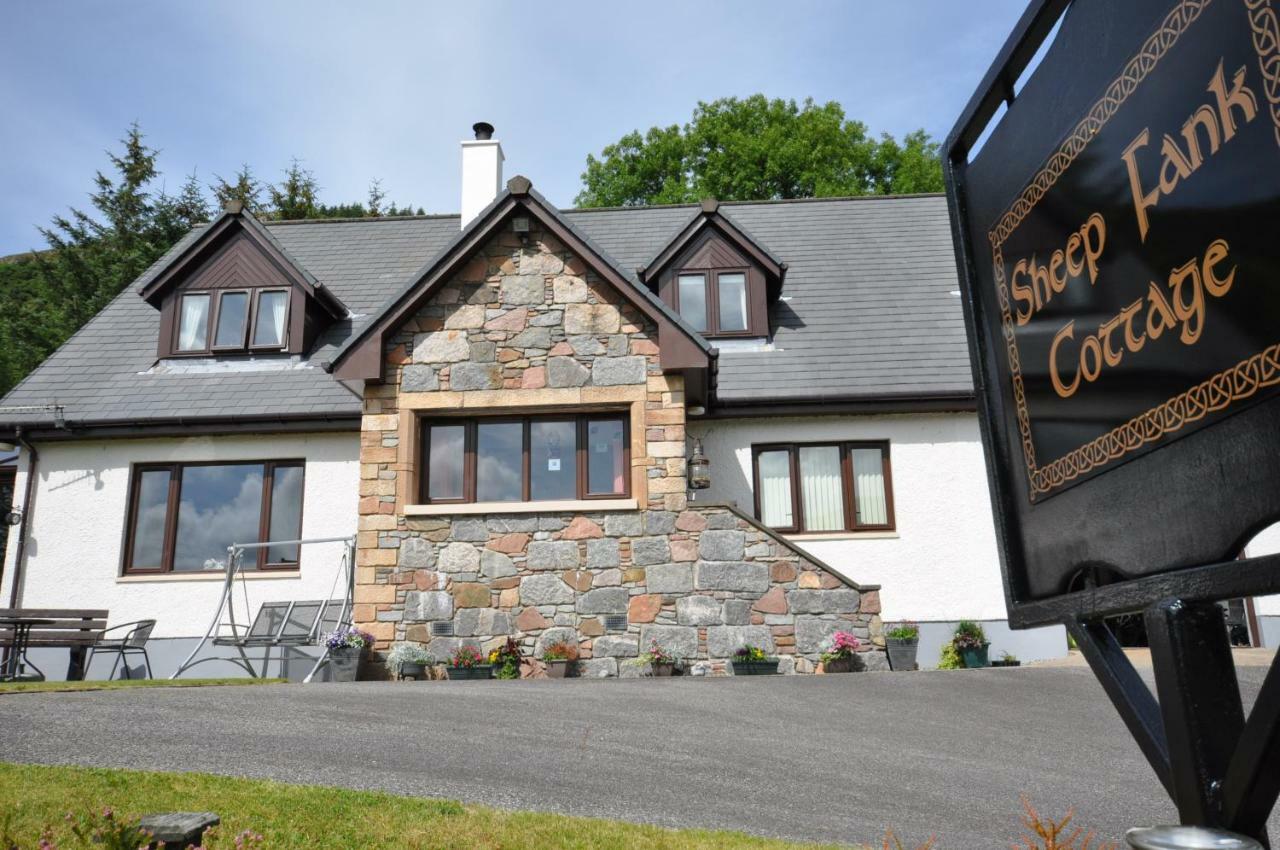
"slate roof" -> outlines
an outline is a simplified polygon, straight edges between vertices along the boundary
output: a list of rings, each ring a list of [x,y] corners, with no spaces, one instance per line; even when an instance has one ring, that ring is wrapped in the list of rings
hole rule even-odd
[[[720,353],[716,397],[726,404],[862,399],[960,397],[973,394],[945,198],[935,195],[721,204],[720,211],[788,266],[782,299],[770,306],[775,351]],[[352,310],[352,317],[328,328],[307,360],[282,369],[192,374],[155,369],[159,314],[137,292],[201,231],[190,233],[3,399],[0,405],[62,404],[69,423],[89,425],[144,421],[358,416],[359,398],[321,368],[342,344],[460,233],[458,215],[394,219],[268,223],[268,230],[286,252]],[[563,216],[628,271],[644,265],[689,221],[695,205],[564,211]],[[0,424],[28,419],[0,413]]]

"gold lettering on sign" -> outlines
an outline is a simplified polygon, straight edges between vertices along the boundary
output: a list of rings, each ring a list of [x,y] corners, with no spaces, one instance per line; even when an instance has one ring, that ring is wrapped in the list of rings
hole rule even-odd
[[[1098,273],[1098,262],[1106,242],[1106,222],[1100,214],[1094,212],[1078,230],[1069,235],[1064,249],[1053,250],[1047,265],[1040,265],[1035,255],[1020,260],[1014,265],[1010,275],[1010,285],[1014,300],[1019,302],[1015,317],[1017,325],[1024,325],[1058,293],[1062,292],[1070,281],[1081,276],[1087,269],[1090,284],[1096,284]]]
[[[1144,187],[1137,160],[1137,153],[1150,144],[1150,129],[1145,127],[1123,151],[1121,156],[1127,171],[1140,238],[1144,243],[1149,227],[1148,210],[1157,206],[1161,197],[1170,195],[1181,181],[1199,169],[1207,157],[1217,153],[1221,145],[1233,138],[1237,130],[1236,117],[1237,112],[1245,124],[1257,116],[1257,100],[1252,90],[1244,85],[1248,67],[1242,66],[1235,72],[1230,89],[1226,86],[1222,59],[1205,89],[1213,95],[1213,102],[1197,108],[1182,126],[1181,133],[1185,149],[1168,133],[1163,135],[1160,151],[1162,159],[1156,175],[1156,186],[1148,191]],[[1208,153],[1200,146],[1201,135],[1207,145]]]

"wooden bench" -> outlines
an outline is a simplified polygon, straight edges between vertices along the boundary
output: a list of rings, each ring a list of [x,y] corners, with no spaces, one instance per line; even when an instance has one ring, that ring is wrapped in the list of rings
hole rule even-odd
[[[70,648],[70,654],[67,681],[83,679],[85,674],[84,663],[87,650],[97,642],[101,633],[107,627],[108,609],[0,609],[0,617],[28,617],[50,619],[55,622],[33,628],[29,637],[29,648]],[[0,627],[0,647],[11,648],[13,641],[13,630],[8,627]]]

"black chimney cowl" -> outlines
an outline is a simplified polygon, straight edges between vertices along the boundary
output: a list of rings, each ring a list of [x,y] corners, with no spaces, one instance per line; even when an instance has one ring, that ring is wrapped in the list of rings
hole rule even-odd
[[[473,129],[476,140],[491,140],[494,132],[494,126],[486,122],[478,122],[473,125]]]

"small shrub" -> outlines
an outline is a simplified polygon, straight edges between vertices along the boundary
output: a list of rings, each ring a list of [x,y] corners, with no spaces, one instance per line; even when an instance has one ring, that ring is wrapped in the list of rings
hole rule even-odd
[[[898,640],[918,640],[919,636],[919,629],[917,624],[913,622],[908,621],[897,624],[886,633],[887,638]]]
[[[578,650],[576,645],[565,641],[558,641],[545,648],[542,658],[543,662],[560,661],[573,661],[577,659],[578,655]]]
[[[1107,842],[1093,845],[1095,834],[1080,827],[1074,828],[1069,834],[1065,834],[1069,824],[1074,816],[1074,809],[1069,808],[1066,815],[1059,821],[1041,817],[1025,795],[1021,795],[1021,803],[1025,813],[1020,819],[1027,834],[1020,837],[1020,843],[1011,845],[1012,850],[1120,850],[1120,845],[1115,842]]]
[[[489,663],[495,666],[495,677],[499,679],[511,680],[520,678],[520,667],[521,655],[519,647],[514,638],[508,638],[502,646],[491,651],[489,655]]]
[[[952,641],[943,645],[937,669],[944,670],[953,670],[964,669],[964,665],[962,657]]]
[[[821,660],[825,663],[833,660],[853,658],[860,648],[860,641],[851,632],[837,631],[822,642],[821,649]]]
[[[733,660],[737,662],[763,662],[771,660],[767,654],[762,648],[748,644],[737,650],[734,655]]]
[[[402,665],[409,664],[419,664],[428,666],[434,663],[434,658],[421,644],[409,642],[401,642],[393,645],[386,657],[385,664],[391,672],[398,673]]]
[[[956,628],[952,642],[957,650],[974,649],[980,649],[989,644],[984,631],[980,625],[972,621],[962,620]]]
[[[660,645],[656,639],[651,639],[650,648],[645,652],[640,654],[636,660],[640,664],[654,665],[655,664],[674,664],[677,659]]]
[[[485,659],[478,648],[470,645],[464,645],[457,648],[450,657],[450,666],[455,668],[468,669],[484,665]]]

